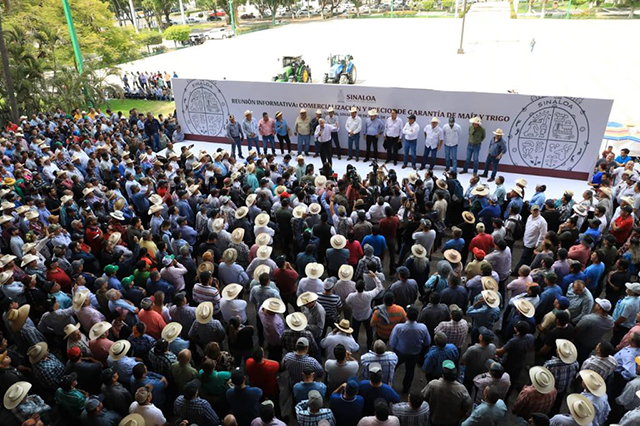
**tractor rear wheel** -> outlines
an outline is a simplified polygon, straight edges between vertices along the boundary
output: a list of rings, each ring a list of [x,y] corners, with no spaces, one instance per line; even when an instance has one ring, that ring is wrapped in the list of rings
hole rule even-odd
[[[356,67],[357,66],[353,65],[349,74],[349,84],[355,84],[356,82],[357,76],[357,72]]]
[[[340,75],[339,84],[347,84],[349,83],[349,79],[347,75],[345,74]]]

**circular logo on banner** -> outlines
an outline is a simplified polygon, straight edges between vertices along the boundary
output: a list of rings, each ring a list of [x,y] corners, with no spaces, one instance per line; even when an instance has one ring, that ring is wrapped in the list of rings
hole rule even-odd
[[[580,105],[580,100],[566,97],[543,97],[532,98],[532,102],[525,106],[514,120],[508,135],[509,154],[514,165],[539,168],[571,170],[576,166],[583,156],[589,143],[589,124],[585,112]]]
[[[199,80],[194,80],[188,83],[183,94],[182,111],[186,126],[185,130],[189,133],[212,136],[218,136],[224,134],[224,129],[225,119],[229,114],[227,102],[215,81]]]

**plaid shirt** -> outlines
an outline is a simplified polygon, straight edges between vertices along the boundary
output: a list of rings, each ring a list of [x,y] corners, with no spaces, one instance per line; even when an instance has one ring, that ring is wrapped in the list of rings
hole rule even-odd
[[[609,376],[614,372],[617,367],[617,362],[613,356],[609,356],[606,358],[602,358],[596,355],[593,355],[583,362],[581,370],[591,370],[596,372],[606,381]]]
[[[311,332],[307,330],[297,331],[290,329],[284,330],[281,340],[282,344],[286,352],[295,352],[295,349],[297,341],[300,337],[305,337],[309,342],[309,354],[318,354],[318,347],[314,338]]]
[[[562,394],[566,392],[570,384],[575,377],[579,370],[579,365],[577,361],[575,361],[571,364],[567,364],[557,357],[555,356],[543,364],[553,375],[555,379],[555,385],[558,393]]]
[[[429,424],[429,406],[427,402],[422,402],[422,405],[417,409],[413,409],[407,401],[402,403],[394,404],[392,407],[392,414],[398,417],[402,426],[421,426]]]
[[[305,366],[309,366],[314,369],[317,378],[323,376],[323,368],[317,360],[306,354],[304,355],[298,355],[294,352],[290,352],[285,355],[282,361],[282,366],[289,372],[289,382],[291,386],[302,380],[302,372]]]
[[[131,334],[128,339],[131,344],[134,356],[142,358],[147,359],[149,351],[152,349],[156,342],[154,338],[147,334],[136,337]]]
[[[152,349],[149,353],[149,359],[151,366],[151,370],[166,377],[170,376],[170,369],[173,363],[177,362],[177,356],[171,352],[166,352],[163,354],[158,354]]]
[[[379,355],[372,351],[370,351],[361,357],[360,363],[362,367],[361,375],[363,380],[369,380],[369,365],[375,362],[380,363],[382,370],[382,382],[388,384],[393,383],[395,370],[398,363],[398,357],[394,352],[388,351],[381,355]]]
[[[47,357],[33,365],[34,374],[38,380],[39,380],[47,387],[51,389],[57,389],[61,380],[65,373],[65,367],[53,354],[49,354]]]
[[[40,414],[51,410],[51,407],[45,403],[41,397],[37,395],[29,395],[26,399],[13,409],[11,411],[20,422],[23,422],[30,418],[35,414]]]
[[[307,406],[307,399],[297,404],[295,408],[297,418],[299,426],[317,426],[318,422],[322,420],[326,420],[329,421],[330,426],[336,426],[334,415],[330,408],[321,408],[317,413],[312,413]]]
[[[225,331],[220,321],[212,318],[207,324],[202,324],[198,321],[194,321],[188,334],[190,339],[198,343],[202,346],[204,346],[209,342],[216,342],[221,343],[224,339],[225,335]]]
[[[512,410],[517,416],[527,419],[529,418],[531,413],[537,412],[544,413],[548,413],[552,408],[558,392],[554,389],[545,395],[537,391],[533,385],[529,385],[524,387],[518,396]]]
[[[469,329],[469,323],[465,320],[461,320],[457,322],[453,320],[442,322],[434,329],[434,334],[438,332],[443,332],[448,337],[448,343],[455,345],[459,349],[464,346]]]
[[[208,424],[213,425],[221,424],[218,416],[209,403],[205,400],[199,397],[192,400],[186,400],[182,394],[174,401],[174,413],[182,420],[188,420],[190,424],[195,424],[204,425]]]

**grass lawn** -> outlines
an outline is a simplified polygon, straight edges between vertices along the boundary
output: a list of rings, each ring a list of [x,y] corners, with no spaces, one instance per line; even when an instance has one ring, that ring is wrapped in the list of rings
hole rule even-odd
[[[115,112],[121,111],[128,116],[128,112],[135,107],[140,113],[152,112],[156,117],[159,114],[166,116],[170,113],[173,113],[175,108],[175,103],[172,101],[155,101],[131,99],[113,99],[100,106],[100,108],[103,112],[108,108]]]

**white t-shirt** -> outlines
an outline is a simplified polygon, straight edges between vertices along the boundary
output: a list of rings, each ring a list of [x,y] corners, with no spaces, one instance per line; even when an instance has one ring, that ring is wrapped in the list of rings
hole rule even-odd
[[[135,401],[129,406],[129,413],[131,414],[136,413],[140,415],[144,418],[146,426],[163,426],[167,422],[161,410],[159,409],[152,403],[148,405],[140,405]]]

